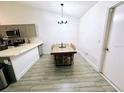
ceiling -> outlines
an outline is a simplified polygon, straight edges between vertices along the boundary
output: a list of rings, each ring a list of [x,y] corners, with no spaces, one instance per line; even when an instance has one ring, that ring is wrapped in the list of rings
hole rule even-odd
[[[98,2],[94,1],[62,1],[64,2],[56,1],[21,1],[19,2],[18,0],[18,3],[23,4],[37,8],[38,8],[52,12],[60,14],[61,12],[61,8],[60,3],[64,3],[64,7],[63,10],[64,8],[63,12],[64,10],[64,15],[68,16],[77,17],[75,18],[80,18],[83,14],[87,12],[88,10],[89,9]]]

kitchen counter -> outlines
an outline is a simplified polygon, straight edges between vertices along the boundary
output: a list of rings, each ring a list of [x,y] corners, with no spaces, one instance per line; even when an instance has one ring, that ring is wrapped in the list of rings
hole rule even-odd
[[[41,48],[38,48],[41,46],[42,48],[43,42],[39,42],[35,43],[36,42],[32,42],[28,44],[28,43],[23,44],[18,46],[19,47],[14,47],[4,50],[0,51],[0,57],[1,61],[0,62],[2,62],[10,66],[11,66],[12,72],[13,73],[15,74],[13,76],[15,77],[14,80],[18,81],[31,67],[35,62],[38,62],[36,61],[40,58],[40,54],[39,52]],[[8,78],[10,78],[9,76]]]
[[[0,51],[0,57],[8,57],[17,56],[25,52],[30,50],[31,49],[36,47],[42,44],[43,44],[43,42],[39,42],[37,43],[31,43],[27,44],[29,43],[19,45],[18,47],[14,47],[4,50]]]

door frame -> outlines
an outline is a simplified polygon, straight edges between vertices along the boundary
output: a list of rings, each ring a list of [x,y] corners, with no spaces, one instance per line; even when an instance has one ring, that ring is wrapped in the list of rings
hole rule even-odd
[[[108,9],[106,17],[105,31],[103,38],[103,42],[102,40],[103,43],[102,48],[101,52],[102,50],[100,58],[100,63],[98,67],[100,68],[98,69],[101,74],[102,74],[102,71],[104,66],[106,55],[106,49],[108,46],[109,39],[110,35],[111,27],[111,23],[112,21],[115,8],[121,5],[122,4],[124,4],[124,1],[121,1],[117,3],[109,8]]]
[[[112,6],[108,9],[107,18],[105,27],[105,31],[103,39],[103,43],[101,57],[99,68],[99,71],[102,76],[114,87],[117,91],[121,92],[119,88],[113,83],[104,75],[102,71],[103,71],[104,67],[105,60],[107,55],[106,49],[108,46],[111,32],[112,20],[114,15],[115,9],[116,8],[121,5],[124,4],[124,2],[122,1],[119,2]]]

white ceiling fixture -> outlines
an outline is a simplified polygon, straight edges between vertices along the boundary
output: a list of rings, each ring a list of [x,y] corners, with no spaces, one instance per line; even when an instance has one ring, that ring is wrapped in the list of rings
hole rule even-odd
[[[18,1],[17,3],[23,4],[37,8],[38,8],[52,12],[56,13],[60,15],[61,13],[59,4],[62,3],[63,3],[67,6],[64,6],[64,15],[66,16],[70,16],[74,17],[79,18],[84,15],[87,11],[97,3],[97,1],[61,1],[63,2],[59,1]]]
[[[63,8],[64,4],[63,3],[59,4],[61,5],[61,16],[59,20],[58,19],[58,24],[67,24],[67,18],[64,18],[63,13]]]

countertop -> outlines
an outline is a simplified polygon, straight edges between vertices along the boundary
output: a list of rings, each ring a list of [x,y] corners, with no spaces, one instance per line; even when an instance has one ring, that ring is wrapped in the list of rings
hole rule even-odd
[[[62,49],[60,44],[57,44],[52,46],[51,54],[66,53],[76,53],[77,52],[76,49],[73,48],[70,44],[66,44],[64,48],[63,47]]]
[[[18,46],[19,47],[14,47],[4,50],[0,51],[0,57],[8,57],[17,56],[32,49],[38,46],[39,45],[43,44],[43,42],[38,42],[36,43],[28,43],[30,44],[26,43]]]

